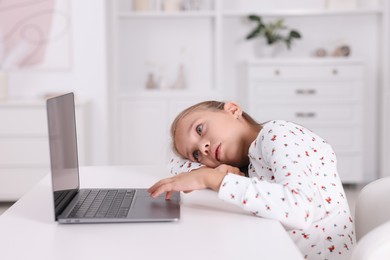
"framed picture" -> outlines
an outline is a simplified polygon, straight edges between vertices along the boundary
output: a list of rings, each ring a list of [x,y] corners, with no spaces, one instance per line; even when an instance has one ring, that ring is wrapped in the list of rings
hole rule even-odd
[[[0,66],[6,69],[18,68],[49,69],[69,69],[71,61],[71,46],[70,37],[71,33],[70,26],[70,1],[52,0],[37,1],[33,0],[4,0],[0,2]]]

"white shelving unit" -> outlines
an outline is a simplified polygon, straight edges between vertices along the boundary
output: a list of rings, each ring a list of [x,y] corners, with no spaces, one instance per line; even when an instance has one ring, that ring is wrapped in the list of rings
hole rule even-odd
[[[0,102],[0,117],[2,121],[2,125],[0,131],[0,201],[16,201],[21,197],[38,182],[43,177],[50,172],[50,159],[47,128],[47,122],[46,105],[43,100],[15,101]],[[76,101],[76,112],[78,139],[78,152],[80,165],[89,165],[89,141],[87,136],[88,128],[88,101]]]
[[[365,108],[365,103],[363,99],[364,71],[363,61],[350,59],[306,59],[284,60],[266,59],[262,61],[248,62],[248,112],[261,122],[265,122],[276,119],[283,119],[303,125],[319,135],[332,145],[338,159],[338,169],[341,180],[346,183],[358,183],[364,181],[363,160],[363,112]]]
[[[340,10],[332,10],[325,7],[325,0],[307,1],[308,0],[282,1],[286,6],[281,8],[264,8],[267,3],[274,7],[277,1],[257,1],[213,0],[203,1],[204,5],[200,10],[191,11],[166,12],[159,10],[140,12],[132,11],[132,0],[115,0],[110,5],[109,21],[110,27],[110,100],[112,158],[113,164],[139,163],[153,163],[164,164],[167,160],[165,153],[169,148],[169,131],[170,120],[182,109],[198,101],[212,98],[237,101],[246,108],[247,95],[245,65],[249,61],[256,60],[256,41],[246,41],[245,37],[254,26],[245,18],[250,14],[259,14],[266,21],[283,18],[287,27],[299,30],[304,37],[294,44],[292,50],[281,53],[278,58],[295,60],[311,58],[313,52],[319,47],[326,48],[330,54],[340,44],[350,45],[352,52],[351,58],[363,60],[365,66],[364,99],[368,105],[362,115],[366,124],[363,130],[366,150],[364,157],[366,161],[364,172],[364,181],[376,178],[378,171],[379,130],[375,126],[379,125],[377,104],[379,96],[381,80],[380,66],[382,50],[389,47],[381,45],[383,34],[381,30],[384,19],[389,14],[381,6]],[[157,81],[162,73],[169,86],[175,81],[180,63],[185,65],[187,88],[178,90],[168,89],[149,90],[145,88],[148,73],[153,72]],[[126,136],[132,128],[134,137]],[[149,128],[155,129],[146,134]],[[372,141],[367,139],[376,135]],[[155,133],[159,138],[151,137]]]

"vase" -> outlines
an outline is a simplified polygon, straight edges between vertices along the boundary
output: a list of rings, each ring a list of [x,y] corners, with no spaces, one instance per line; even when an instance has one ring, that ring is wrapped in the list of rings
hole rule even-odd
[[[133,11],[137,11],[135,12],[142,11],[151,11],[153,9],[153,5],[151,1],[152,0],[133,0]]]
[[[260,43],[256,45],[256,51],[255,49],[256,55],[260,58],[274,58],[284,51],[283,45],[281,42],[279,43],[268,44],[264,42],[260,42]]]
[[[275,45],[271,45],[267,44],[262,46],[261,47],[261,51],[262,57],[271,58],[276,56],[276,47]]]
[[[8,77],[7,73],[3,70],[0,70],[0,101],[4,101],[7,100],[8,96]]]
[[[175,82],[172,87],[174,89],[184,89],[186,85],[185,73],[184,69],[184,65],[180,65],[177,78]]]
[[[183,10],[182,9],[182,4],[181,0],[164,0],[163,3],[162,9],[165,11],[170,12],[174,12]]]

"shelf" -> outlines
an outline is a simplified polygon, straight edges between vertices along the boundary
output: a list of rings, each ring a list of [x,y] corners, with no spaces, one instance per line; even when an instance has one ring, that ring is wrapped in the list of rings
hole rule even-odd
[[[330,57],[318,58],[313,57],[309,58],[273,58],[255,59],[251,59],[243,61],[244,62],[248,64],[260,64],[275,65],[282,63],[295,65],[303,63],[306,64],[310,63],[315,64],[321,63],[322,64],[349,64],[349,65],[357,63],[361,63],[363,59],[353,58],[334,57]]]
[[[268,10],[258,12],[254,11],[223,11],[221,15],[228,17],[236,17],[247,16],[251,14],[256,14],[262,16],[334,16],[345,15],[349,16],[360,15],[377,15],[382,14],[383,11],[380,9],[360,9],[342,10],[320,9],[317,10],[313,9],[287,9],[285,10]]]
[[[213,18],[216,16],[216,12],[212,11],[193,11],[173,12],[153,11],[147,12],[121,12],[117,14],[118,18],[124,19],[145,18]]]
[[[200,97],[204,96],[211,97],[219,97],[220,95],[216,90],[200,91],[191,90],[187,89],[176,90],[170,89],[163,90],[159,89],[154,89],[156,90],[143,90],[129,93],[129,92],[116,95],[121,99],[136,98],[142,97],[155,98],[171,98],[194,97]]]
[[[365,15],[380,15],[384,12],[379,8],[377,9],[360,9],[342,10],[320,9],[297,9],[275,10],[267,10],[258,12],[254,11],[247,11],[243,10],[241,11],[231,10],[221,11],[220,14],[224,17],[238,17],[247,16],[251,14],[256,14],[262,16],[331,16],[337,16],[344,15],[348,16]],[[216,11],[192,11],[172,12],[156,11],[134,12],[121,12],[117,14],[117,17],[123,19],[146,18],[214,18],[218,15]]]

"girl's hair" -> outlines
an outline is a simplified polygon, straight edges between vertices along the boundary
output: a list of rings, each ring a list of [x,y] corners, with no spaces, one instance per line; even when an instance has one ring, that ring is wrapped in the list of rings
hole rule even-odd
[[[171,126],[171,131],[172,145],[172,149],[175,153],[181,157],[176,149],[175,136],[177,125],[181,119],[182,119],[189,114],[195,111],[203,110],[218,111],[224,110],[224,108],[225,102],[217,101],[212,101],[207,101],[201,102],[191,106],[179,113],[172,123]],[[242,114],[243,118],[250,124],[254,126],[260,126],[260,124],[249,115],[245,112],[243,110]]]

